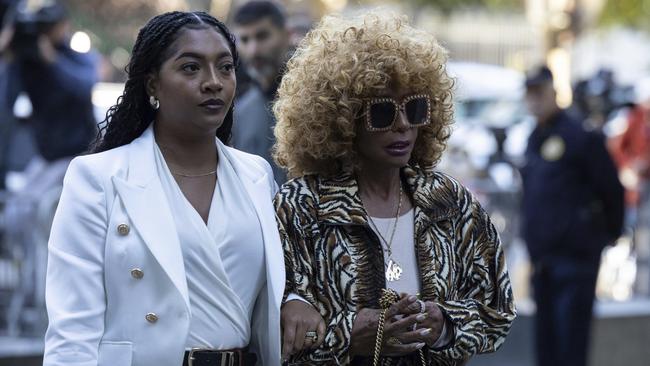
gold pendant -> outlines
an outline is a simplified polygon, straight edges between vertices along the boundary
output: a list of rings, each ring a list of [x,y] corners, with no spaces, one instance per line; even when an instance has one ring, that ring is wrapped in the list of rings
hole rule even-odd
[[[403,271],[400,265],[396,262],[391,259],[390,258],[386,271],[386,279],[389,283],[390,282],[398,281],[401,277]]]

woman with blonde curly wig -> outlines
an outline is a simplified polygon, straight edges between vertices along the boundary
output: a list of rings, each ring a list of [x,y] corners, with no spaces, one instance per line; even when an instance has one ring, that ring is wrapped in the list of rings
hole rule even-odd
[[[446,144],[452,122],[452,80],[446,72],[447,53],[430,33],[415,29],[402,17],[377,11],[355,18],[327,17],[301,42],[283,78],[274,111],[277,116],[275,158],[295,178],[283,185],[274,202],[284,250],[287,279],[283,318],[283,353],[292,355],[289,364],[354,365],[372,364],[393,365],[461,365],[474,354],[494,351],[503,343],[516,313],[502,249],[495,227],[476,199],[455,180],[434,170]],[[300,317],[313,307],[318,310],[327,326],[318,332],[301,325]],[[309,351],[292,352],[314,345]]]

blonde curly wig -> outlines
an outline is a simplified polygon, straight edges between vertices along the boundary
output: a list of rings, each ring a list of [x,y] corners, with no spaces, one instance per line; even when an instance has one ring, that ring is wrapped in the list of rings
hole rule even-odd
[[[278,99],[273,108],[276,117],[274,157],[278,164],[288,170],[290,176],[295,177],[310,174],[329,176],[342,172],[352,172],[356,165],[355,139],[364,100],[398,84],[414,93],[427,93],[432,99],[431,124],[420,128],[410,162],[422,166],[434,166],[445,148],[453,120],[452,92],[454,83],[446,72],[447,52],[431,34],[411,27],[405,17],[381,11],[373,11],[365,15],[351,18],[327,16],[305,37],[289,62],[278,92]]]

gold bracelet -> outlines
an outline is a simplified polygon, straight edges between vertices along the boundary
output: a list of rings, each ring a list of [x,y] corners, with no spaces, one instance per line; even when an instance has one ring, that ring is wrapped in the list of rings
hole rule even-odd
[[[387,311],[385,309],[380,312],[378,323],[377,333],[374,352],[374,357],[373,366],[377,366],[379,362],[380,354],[382,346],[383,336],[384,331],[385,315]]]

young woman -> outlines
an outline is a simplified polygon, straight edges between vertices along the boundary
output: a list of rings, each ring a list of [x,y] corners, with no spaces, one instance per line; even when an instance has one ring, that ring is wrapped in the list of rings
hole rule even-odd
[[[130,61],[124,94],[110,110],[102,136],[95,145],[93,153],[73,160],[68,170],[50,238],[46,296],[50,324],[45,339],[44,365],[136,365],[147,366],[280,364],[280,308],[285,280],[282,253],[272,202],[276,187],[269,164],[261,158],[226,147],[233,122],[233,98],[236,86],[235,69],[238,60],[234,38],[223,24],[206,13],[173,12],[153,17],[139,32]]]

